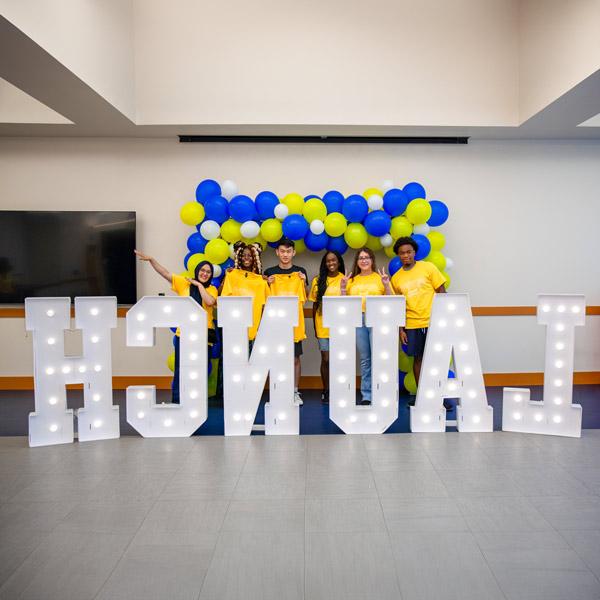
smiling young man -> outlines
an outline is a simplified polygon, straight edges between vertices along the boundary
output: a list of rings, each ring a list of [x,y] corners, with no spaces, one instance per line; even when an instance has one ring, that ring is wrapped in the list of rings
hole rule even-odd
[[[303,404],[298,388],[301,372],[302,339],[306,339],[303,306],[307,297],[306,293],[307,275],[305,268],[293,264],[293,259],[296,253],[294,241],[283,238],[279,241],[275,251],[278,258],[278,265],[265,269],[264,274],[270,287],[271,295],[288,296],[298,296],[298,325],[294,330],[294,372],[295,390],[294,401],[299,405]]]
[[[394,251],[402,262],[402,266],[394,275],[391,280],[392,287],[396,293],[404,296],[406,300],[406,326],[400,330],[401,342],[408,346],[406,353],[414,358],[413,368],[415,380],[418,385],[433,300],[436,293],[445,293],[445,277],[434,264],[427,262],[414,260],[419,246],[411,237],[401,237],[394,243]]]

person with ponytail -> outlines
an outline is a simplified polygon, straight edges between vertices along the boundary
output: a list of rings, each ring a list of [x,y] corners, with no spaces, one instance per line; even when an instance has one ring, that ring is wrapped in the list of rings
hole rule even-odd
[[[341,281],[344,277],[345,267],[343,259],[340,253],[336,251],[328,251],[322,256],[318,276],[312,280],[308,300],[313,302],[313,322],[321,356],[320,372],[323,386],[321,400],[324,404],[329,402],[329,329],[323,326],[323,315],[322,308],[324,296],[341,296]]]
[[[170,283],[172,290],[180,296],[189,296],[205,309],[207,315],[208,337],[208,346],[212,345],[216,339],[214,324],[214,309],[216,305],[218,294],[217,289],[211,284],[214,272],[212,264],[208,261],[202,261],[194,268],[194,277],[190,278],[172,273],[164,267],[154,258],[135,249],[136,256],[142,261],[149,262],[155,271]],[[180,347],[179,340],[180,332],[178,327],[174,340],[175,354],[174,376],[172,390],[172,403],[179,403],[179,381]]]

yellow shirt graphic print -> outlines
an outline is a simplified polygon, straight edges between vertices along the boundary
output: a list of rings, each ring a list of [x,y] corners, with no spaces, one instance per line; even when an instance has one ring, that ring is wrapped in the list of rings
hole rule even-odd
[[[274,280],[270,287],[270,294],[276,296],[298,296],[298,324],[294,329],[294,341],[298,342],[306,338],[303,308],[306,298],[306,292],[304,280],[300,278],[299,273],[295,272],[290,274],[273,274]]]

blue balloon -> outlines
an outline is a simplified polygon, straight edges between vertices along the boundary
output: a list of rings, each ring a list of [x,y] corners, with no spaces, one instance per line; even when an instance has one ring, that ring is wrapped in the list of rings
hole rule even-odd
[[[410,200],[418,198],[426,199],[426,194],[425,190],[423,186],[417,182],[411,182],[404,186],[403,190]]]
[[[402,371],[399,369],[398,373],[399,383],[399,389],[401,392],[401,394],[403,389],[404,391],[404,380],[407,374]]]
[[[177,328],[175,327],[170,327],[170,329],[174,334],[177,330]]]
[[[176,339],[177,341],[178,336],[174,335],[172,339],[173,346],[174,345],[176,344]]]
[[[309,230],[309,224],[303,216],[297,214],[293,214],[288,216],[283,220],[282,224],[283,236],[293,240],[303,239]]]
[[[211,286],[212,285],[218,289],[220,286],[222,282],[222,277],[218,277],[220,278],[213,278],[211,282]]]
[[[393,276],[402,266],[402,262],[400,258],[398,257],[394,257],[394,258],[390,260],[388,267],[390,276]]]
[[[429,253],[431,249],[431,245],[429,239],[425,235],[419,234],[414,234],[410,237],[418,244],[418,249],[415,255],[415,260],[421,260],[425,258]]]
[[[331,190],[324,195],[322,199],[326,206],[328,214],[335,212],[342,212],[344,197],[339,191]]]
[[[199,203],[204,204],[206,200],[214,196],[219,196],[221,193],[221,188],[219,184],[215,181],[210,179],[206,179],[199,184],[196,189],[196,199]]]
[[[220,196],[215,196],[206,200],[204,204],[205,212],[205,219],[215,221],[220,224],[224,223],[229,217],[228,203],[226,199]]]
[[[187,246],[190,254],[195,253],[200,253],[204,251],[207,241],[198,232],[190,235],[187,241]],[[187,263],[187,258],[183,261]]]
[[[278,247],[278,241],[274,242],[268,242],[268,246],[275,249]]]
[[[207,363],[207,375],[210,375],[212,371],[213,366],[212,364],[212,360],[208,360]]]
[[[318,196],[313,194],[304,197],[305,202],[311,199],[322,199]]]
[[[401,347],[404,353],[406,354],[408,350],[408,345],[406,344],[401,344]]]
[[[383,206],[384,210],[392,217],[398,216],[405,212],[409,202],[409,198],[403,190],[395,188],[392,188],[385,193],[383,200],[384,201]]]
[[[231,217],[235,220],[241,223],[251,220],[256,220],[258,216],[256,210],[254,203],[248,196],[242,195],[238,195],[231,200],[229,204],[229,212]]]
[[[210,353],[210,358],[219,358],[221,354],[222,348],[221,342],[219,341],[218,341],[211,346],[213,347],[209,347]]]
[[[329,236],[324,232],[320,234],[314,234],[309,230],[305,236],[304,241],[307,248],[312,251],[315,252],[323,250],[327,247],[329,240]]]
[[[224,262],[220,264],[220,265],[223,271],[234,266],[234,261],[230,258],[229,258]]]
[[[427,222],[428,225],[435,227],[442,225],[447,221],[449,214],[449,210],[447,206],[442,202],[438,200],[432,200],[430,204],[432,211],[431,217]]]
[[[348,197],[343,203],[342,212],[348,222],[361,223],[368,213],[368,205],[363,196],[355,194]]]
[[[183,262],[184,268],[185,269],[187,270],[187,263],[189,259],[194,253],[195,252],[189,251],[184,258]]]
[[[455,378],[455,373],[451,370],[449,370],[448,373],[448,378]]]
[[[279,203],[279,199],[273,192],[267,191],[262,191],[256,196],[255,203],[255,207],[258,213],[260,220],[265,220],[274,217],[274,209]]]
[[[329,241],[327,245],[327,249],[331,251],[336,251],[340,253],[340,254],[344,254],[348,248],[348,246],[345,240],[343,235],[336,237],[330,237]]]
[[[386,234],[390,231],[391,223],[391,218],[384,210],[376,210],[367,214],[364,223],[365,228],[370,235],[380,237]]]

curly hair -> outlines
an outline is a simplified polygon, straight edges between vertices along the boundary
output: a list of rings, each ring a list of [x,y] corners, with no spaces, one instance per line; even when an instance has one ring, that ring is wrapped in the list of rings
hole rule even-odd
[[[339,252],[332,250],[328,250],[323,256],[321,260],[317,282],[317,292],[315,304],[316,309],[319,310],[321,306],[323,297],[327,289],[328,270],[326,264],[328,254],[334,254],[338,261],[338,271],[344,274],[345,272],[345,267],[343,258]]]
[[[242,254],[245,249],[249,249],[252,254],[253,262],[251,269],[251,272],[258,274],[262,274],[262,267],[261,258],[262,248],[260,244],[256,243],[247,244],[243,241],[239,241],[234,244],[235,257],[234,258],[234,268],[238,269],[242,269]]]
[[[419,248],[417,242],[413,238],[409,237],[400,237],[394,244],[393,249],[394,253],[398,255],[399,249],[402,245],[411,245],[415,252],[417,252]]]
[[[374,252],[370,248],[362,247],[356,251],[355,257],[353,263],[352,269],[351,278],[353,278],[360,274],[361,270],[358,263],[358,260],[361,253],[365,253],[369,255],[372,263],[371,267],[373,272],[377,272],[376,260]]]

